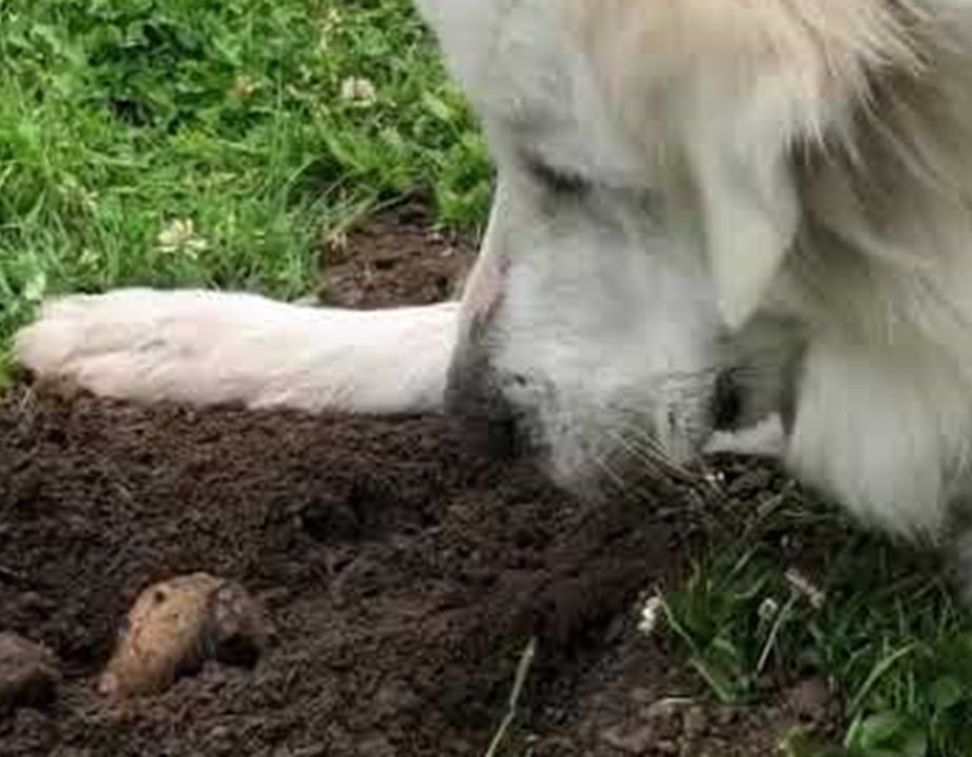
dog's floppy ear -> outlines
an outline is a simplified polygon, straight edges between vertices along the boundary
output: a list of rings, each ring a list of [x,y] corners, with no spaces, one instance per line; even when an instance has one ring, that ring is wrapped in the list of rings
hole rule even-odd
[[[739,328],[755,313],[794,242],[801,223],[800,197],[792,157],[798,151],[819,153],[843,143],[848,148],[856,112],[867,109],[874,82],[894,71],[920,69],[912,33],[925,22],[921,11],[911,0],[857,0],[828,4],[813,0],[763,0],[753,3],[731,1],[714,5],[690,0],[694,21],[703,27],[704,37],[693,42],[704,63],[689,64],[694,74],[687,110],[686,149],[696,180],[704,218],[706,246],[723,318],[729,328]]]
[[[804,38],[809,32],[801,20],[782,13],[769,24],[765,16],[749,10],[744,17],[757,28],[751,35],[733,36],[716,48],[722,56],[703,56],[686,77],[678,127],[700,207],[705,247],[723,320],[730,329],[739,329],[756,312],[795,240],[801,221],[800,200],[793,163],[796,150],[817,150],[836,132],[840,132],[866,90],[865,61],[845,49],[839,57],[814,40]],[[762,20],[770,27],[762,30],[754,22]]]
[[[734,119],[703,128],[692,136],[689,150],[702,207],[705,242],[722,317],[728,327],[734,329],[742,327],[758,308],[769,285],[775,277],[796,234],[799,221],[798,197],[789,163],[789,135],[780,133],[780,123],[774,120],[761,124],[750,118]]]
[[[817,148],[847,125],[844,121],[867,100],[873,77],[886,69],[915,64],[910,31],[920,24],[918,4],[910,0],[691,0],[639,2],[604,0],[598,4],[575,0],[589,47],[606,83],[607,99],[620,109],[624,128],[651,151],[684,154],[701,212],[705,242],[724,319],[729,327],[739,327],[754,313],[782,263],[800,225],[799,196],[789,158],[796,148],[814,143]]]

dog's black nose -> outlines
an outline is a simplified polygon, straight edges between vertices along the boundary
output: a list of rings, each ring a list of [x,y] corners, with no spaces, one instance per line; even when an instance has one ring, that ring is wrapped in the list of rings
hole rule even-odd
[[[450,369],[445,398],[446,412],[461,424],[463,437],[473,448],[494,458],[506,460],[525,456],[527,452],[519,415],[503,393],[500,379],[491,368],[484,352],[468,348],[455,358]]]
[[[496,460],[513,460],[524,456],[525,451],[516,421],[512,417],[500,418],[473,418],[467,415],[461,418],[464,431],[464,437],[470,444],[472,448]]]
[[[516,413],[495,386],[491,386],[491,382],[469,382],[457,383],[451,380],[446,396],[446,408],[448,413],[461,424],[462,436],[474,450],[496,459],[507,460],[518,458],[526,454],[523,437]]]
[[[744,401],[742,388],[730,369],[720,373],[716,379],[710,406],[710,410],[713,426],[716,430],[734,430],[738,428],[744,411]]]

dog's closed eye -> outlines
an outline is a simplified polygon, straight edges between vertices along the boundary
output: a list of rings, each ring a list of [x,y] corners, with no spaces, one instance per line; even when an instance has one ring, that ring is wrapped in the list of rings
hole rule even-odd
[[[548,191],[558,195],[567,196],[579,196],[587,192],[591,187],[589,180],[575,172],[560,167],[556,167],[534,152],[523,152],[522,157],[523,164],[530,176]]]

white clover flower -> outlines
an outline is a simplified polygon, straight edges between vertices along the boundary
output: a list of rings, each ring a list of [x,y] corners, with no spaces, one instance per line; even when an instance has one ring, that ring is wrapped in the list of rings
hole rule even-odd
[[[775,619],[779,612],[780,608],[779,604],[775,599],[768,597],[763,600],[758,609],[758,617],[764,622],[770,622]]]
[[[664,612],[664,603],[662,598],[658,595],[654,595],[646,600],[641,608],[638,630],[646,636],[650,636],[654,634],[663,618]]]
[[[248,75],[240,74],[235,78],[232,90],[233,96],[241,100],[247,99],[254,94],[257,89],[257,85]]]
[[[377,92],[373,83],[368,79],[356,77],[349,77],[342,82],[340,93],[340,98],[344,101],[358,104],[367,107],[373,105],[377,100]]]
[[[181,253],[191,256],[195,256],[199,253],[208,249],[209,245],[206,240],[196,233],[193,221],[189,219],[174,219],[167,223],[157,236],[157,242],[161,252],[169,254]]]

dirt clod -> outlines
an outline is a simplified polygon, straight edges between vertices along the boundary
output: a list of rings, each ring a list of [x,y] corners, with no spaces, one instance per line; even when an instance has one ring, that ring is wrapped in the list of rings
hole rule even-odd
[[[695,706],[688,709],[685,713],[683,719],[683,728],[686,738],[692,740],[696,740],[705,734],[709,724],[709,719],[705,709],[699,706]]]
[[[20,707],[33,707],[45,705],[51,701],[55,694],[59,676],[56,659],[49,649],[14,633],[0,633],[0,715]]]
[[[428,213],[421,204],[407,204],[351,233],[327,240],[325,256],[327,279],[318,292],[319,299],[331,305],[355,308],[377,308],[402,305],[419,305],[439,302],[457,296],[464,275],[474,260],[474,241],[461,234],[430,230]]]
[[[629,731],[624,731],[620,728],[609,729],[601,736],[604,742],[614,748],[626,754],[635,755],[642,755],[648,753],[649,749],[657,742],[657,736],[656,729],[649,725],[640,725]]]
[[[827,683],[823,678],[815,677],[800,682],[789,690],[786,694],[786,702],[792,713],[802,720],[814,722],[821,722],[827,719],[833,698]]]

